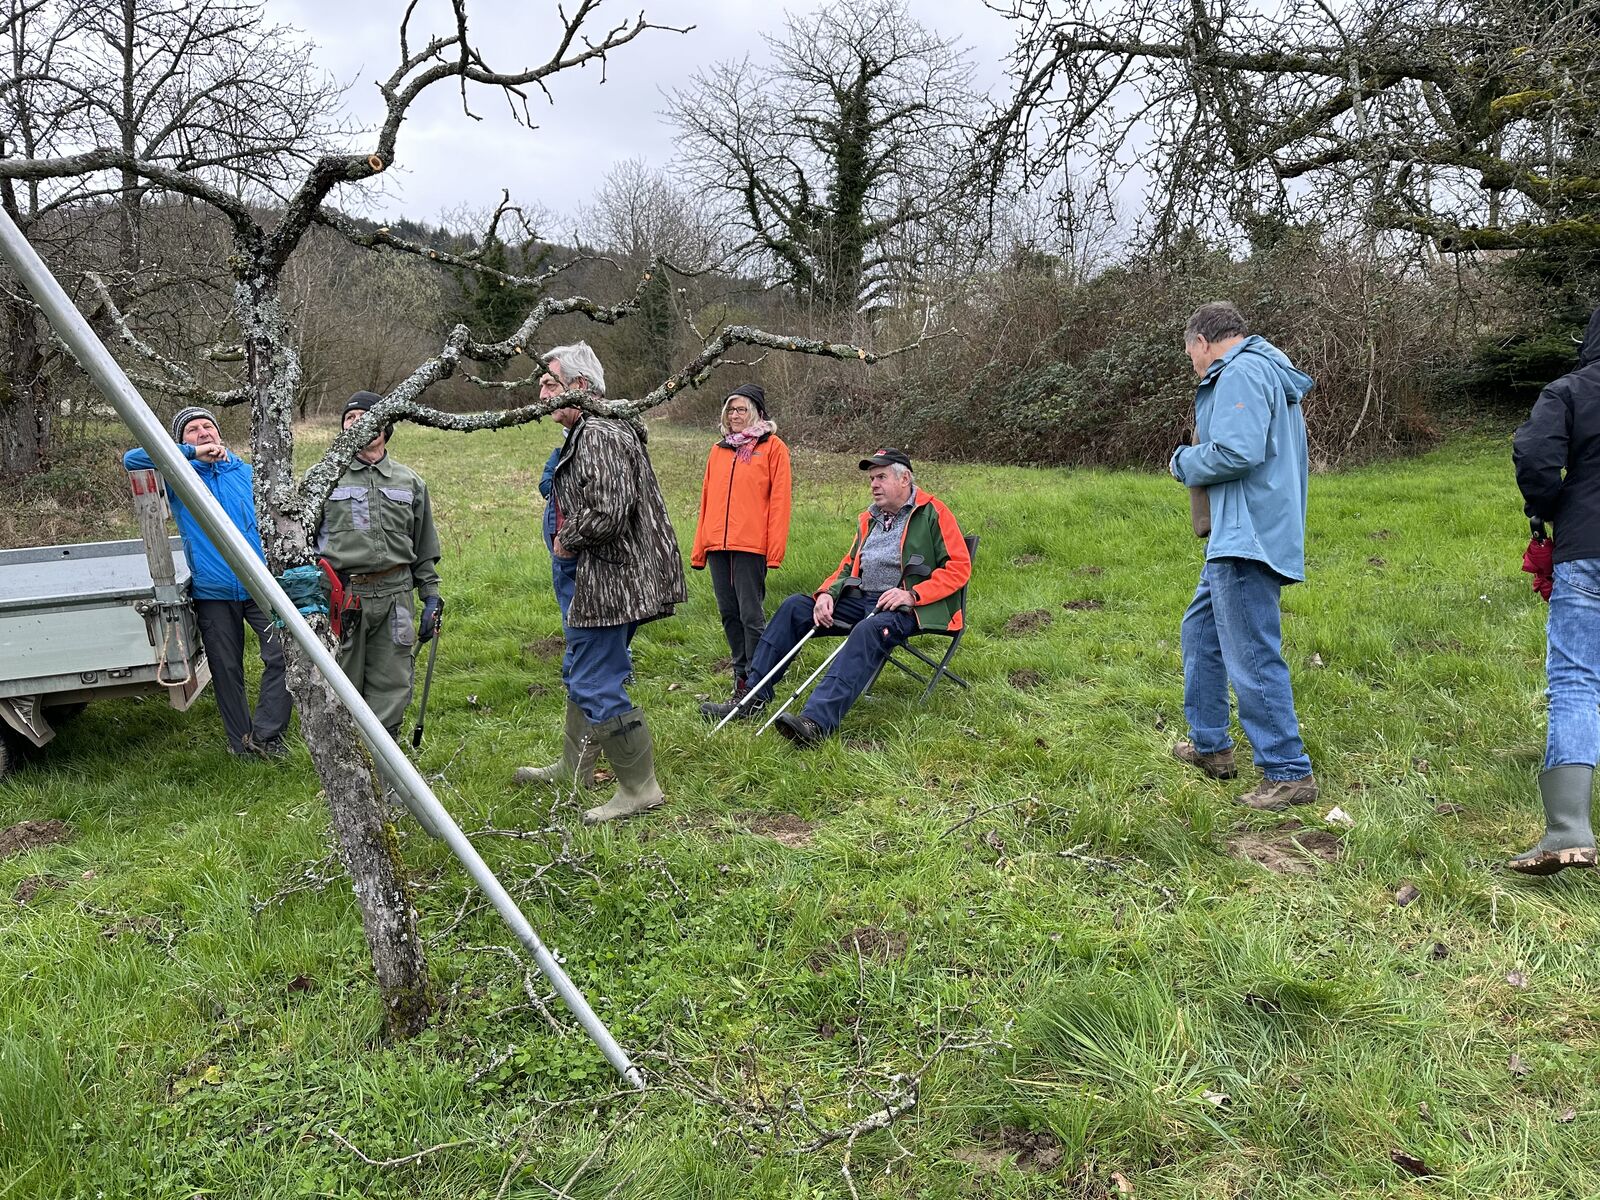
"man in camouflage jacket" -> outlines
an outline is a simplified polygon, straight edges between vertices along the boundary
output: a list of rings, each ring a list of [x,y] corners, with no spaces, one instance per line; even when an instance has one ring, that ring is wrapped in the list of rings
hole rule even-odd
[[[386,452],[393,425],[386,427],[353,459],[325,504],[317,546],[360,607],[351,610],[347,601],[338,655],[339,664],[392,736],[397,735],[412,694],[416,647],[438,633],[443,606],[436,564],[441,554],[426,483],[413,470],[395,462]],[[359,420],[381,398],[370,392],[358,392],[347,402],[342,419],[345,429]],[[420,594],[424,608],[420,623],[413,612],[412,590]]]
[[[551,413],[568,434],[553,470],[550,503],[554,510],[554,532],[550,539],[553,582],[561,612],[566,645],[562,670],[568,701],[562,760],[545,768],[519,768],[513,779],[520,784],[576,781],[592,787],[595,749],[604,751],[619,785],[609,803],[587,810],[584,820],[591,824],[631,815],[660,805],[665,799],[654,775],[652,738],[644,714],[629,698],[625,685],[633,669],[628,646],[639,624],[668,615],[688,597],[677,540],[645,448],[646,433],[639,422],[592,416],[572,405]],[[549,399],[574,390],[604,396],[603,369],[591,348],[582,342],[547,352],[540,397]]]

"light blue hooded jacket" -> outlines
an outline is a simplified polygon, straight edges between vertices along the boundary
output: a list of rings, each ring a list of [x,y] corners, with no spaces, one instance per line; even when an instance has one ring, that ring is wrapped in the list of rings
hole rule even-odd
[[[1314,380],[1293,367],[1285,355],[1262,337],[1251,335],[1212,365],[1196,387],[1196,445],[1178,448],[1171,459],[1170,471],[1183,485],[1207,487],[1213,528],[1205,551],[1208,560],[1233,556],[1260,561],[1290,581],[1304,581],[1304,545],[1308,484],[1308,449],[1301,402]]]

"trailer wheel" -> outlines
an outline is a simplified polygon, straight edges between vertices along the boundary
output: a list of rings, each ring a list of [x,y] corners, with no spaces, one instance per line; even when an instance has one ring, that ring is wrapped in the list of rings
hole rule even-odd
[[[6,776],[16,763],[16,752],[9,739],[4,733],[0,733],[0,778]]]

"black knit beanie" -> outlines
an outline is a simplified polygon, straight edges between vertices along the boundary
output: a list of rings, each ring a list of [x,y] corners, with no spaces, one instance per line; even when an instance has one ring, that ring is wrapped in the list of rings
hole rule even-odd
[[[729,400],[734,396],[741,396],[750,400],[754,405],[761,419],[766,419],[768,415],[766,406],[764,389],[758,384],[748,383],[732,390],[728,395]]]

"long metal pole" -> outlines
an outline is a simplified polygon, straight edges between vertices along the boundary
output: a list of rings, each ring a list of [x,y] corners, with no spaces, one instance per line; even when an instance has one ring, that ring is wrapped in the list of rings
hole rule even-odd
[[[642,1076],[547,948],[507,892],[354,687],[296,607],[192,469],[157,418],[8,215],[0,209],[0,251],[100,391],[108,399],[163,474],[167,485],[178,493],[258,604],[278,617],[350,713],[389,781],[398,786],[415,812],[429,820],[529,953],[568,1009],[623,1079],[642,1090]]]
[[[757,736],[765,732],[816,679],[825,672],[846,646],[846,642],[842,640],[816,669],[794,691],[757,731]]]
[[[775,676],[779,674],[817,632],[814,626],[800,639],[758,683],[751,687],[736,701],[732,709],[711,731],[708,737],[720,730],[755,701],[760,692]]]

